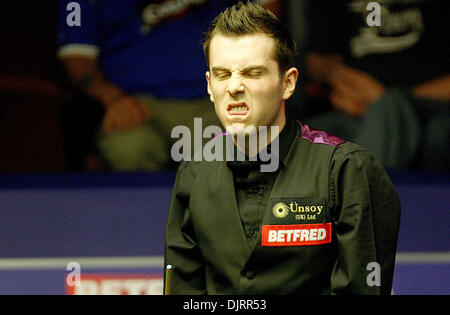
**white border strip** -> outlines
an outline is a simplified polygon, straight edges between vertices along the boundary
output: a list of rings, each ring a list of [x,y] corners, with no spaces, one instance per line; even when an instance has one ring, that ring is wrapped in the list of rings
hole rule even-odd
[[[448,252],[408,252],[398,253],[396,257],[396,263],[403,264],[434,264],[432,263],[441,264],[450,263],[450,251]]]
[[[79,263],[81,268],[90,269],[119,269],[142,268],[163,268],[164,260],[163,256],[141,256],[131,257],[66,257],[28,258],[0,258],[0,270],[38,270],[61,269],[66,270],[68,263],[73,262]],[[448,252],[408,252],[398,253],[396,257],[396,264],[443,264],[450,263],[450,251]]]
[[[36,270],[59,269],[66,270],[67,265],[71,262],[76,262],[80,264],[81,269],[107,269],[111,268],[118,269],[141,268],[163,268],[164,261],[163,256],[141,256],[137,257],[69,257],[27,258],[0,258],[0,270]]]

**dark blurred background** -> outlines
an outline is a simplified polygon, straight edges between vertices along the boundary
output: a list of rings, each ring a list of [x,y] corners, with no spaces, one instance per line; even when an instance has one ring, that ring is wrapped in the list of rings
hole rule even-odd
[[[92,137],[102,117],[102,109],[98,104],[71,89],[59,59],[56,54],[58,46],[57,39],[57,15],[58,1],[52,0],[35,1],[25,0],[14,1],[8,0],[2,2],[0,15],[0,172],[15,173],[102,170],[102,165],[89,163],[88,153],[94,151]],[[74,134],[75,124],[83,128],[77,128],[78,134]]]
[[[97,152],[93,138],[102,120],[104,112],[100,105],[73,89],[57,56],[58,44],[57,22],[58,0],[33,1],[29,0],[2,1],[0,13],[0,172],[16,173],[41,172],[103,171],[107,170]],[[320,33],[306,17],[306,9],[310,1],[274,1],[281,4],[277,13],[292,31],[298,47],[300,76],[297,91],[291,99],[288,109],[294,118],[303,120],[331,109],[321,86],[308,83],[307,66],[305,60],[306,51],[311,40],[311,35]],[[428,61],[421,60],[415,64],[426,65]],[[448,170],[448,166],[441,166],[437,170]],[[442,45],[449,40],[442,38]]]
[[[63,73],[55,54],[57,45],[56,28],[57,1],[20,1],[3,1],[0,13],[0,163],[0,171],[17,172],[56,171],[62,171],[67,169],[68,165],[64,150],[62,110],[68,96],[61,85]]]

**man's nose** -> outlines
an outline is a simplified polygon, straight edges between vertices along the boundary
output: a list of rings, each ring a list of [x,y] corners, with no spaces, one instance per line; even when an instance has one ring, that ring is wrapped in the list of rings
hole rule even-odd
[[[244,92],[245,88],[243,84],[242,79],[239,75],[232,75],[228,83],[226,90],[230,95],[235,95]]]

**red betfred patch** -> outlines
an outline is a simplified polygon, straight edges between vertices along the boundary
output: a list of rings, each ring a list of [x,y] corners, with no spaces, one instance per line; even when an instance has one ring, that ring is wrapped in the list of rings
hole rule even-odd
[[[332,238],[331,233],[331,223],[321,223],[317,224],[305,224],[283,225],[262,225],[262,246],[274,247],[285,246],[300,246],[317,245],[331,243]]]

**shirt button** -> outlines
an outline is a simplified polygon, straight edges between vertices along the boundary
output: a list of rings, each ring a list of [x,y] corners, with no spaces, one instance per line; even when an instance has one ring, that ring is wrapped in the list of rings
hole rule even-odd
[[[255,275],[253,271],[249,270],[250,271],[247,271],[245,275],[247,279],[251,280],[252,279],[256,276]]]
[[[249,191],[250,193],[255,194],[258,192],[258,187],[254,187],[256,186],[252,187],[249,189]]]
[[[249,234],[252,235],[256,234],[255,233],[255,229],[254,228],[250,228],[249,230]]]

